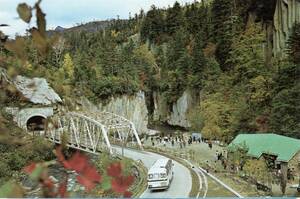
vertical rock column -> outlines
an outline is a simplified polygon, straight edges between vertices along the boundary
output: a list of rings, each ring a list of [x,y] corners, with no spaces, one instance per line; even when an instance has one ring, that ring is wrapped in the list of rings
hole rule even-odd
[[[274,16],[274,24],[273,45],[273,52],[276,57],[281,57],[284,55],[284,51],[286,48],[286,43],[289,37],[294,24],[300,22],[300,1],[298,0],[277,0],[276,8]]]

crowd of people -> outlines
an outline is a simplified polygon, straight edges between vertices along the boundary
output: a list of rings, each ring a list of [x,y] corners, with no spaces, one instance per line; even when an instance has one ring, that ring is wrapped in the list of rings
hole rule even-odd
[[[162,135],[153,137],[152,135],[150,138],[152,147],[153,146],[161,145],[165,146],[170,145],[173,147],[178,146],[181,148],[185,148],[188,145],[190,145],[194,143],[198,143],[207,142],[207,141],[200,137],[191,136],[187,137],[186,137],[182,135],[175,135],[169,134],[171,135],[164,136]],[[212,148],[212,144],[210,141],[209,146],[211,148]]]
[[[188,146],[195,144],[203,144],[207,145],[208,149],[209,150],[213,150],[213,141],[209,140],[197,135],[192,134],[188,135],[180,134],[171,134],[165,135],[167,134],[160,134],[162,135],[150,136],[145,139],[150,139],[152,147],[161,146],[168,147],[172,147],[185,148]],[[224,151],[216,150],[215,155],[212,156],[211,160],[206,160],[207,166],[207,173],[209,170],[209,168],[216,167],[212,165],[215,165],[220,164],[225,170],[230,167],[228,167],[227,159],[227,155],[226,151]]]
[[[216,164],[219,160],[222,166],[223,166],[224,170],[226,170],[227,166],[227,164],[226,151],[220,152],[222,151],[218,152],[220,151],[216,151],[215,158],[215,160]]]
[[[174,147],[175,145],[179,145],[180,147],[181,148],[186,147],[186,142],[183,136],[174,136],[170,135],[168,136],[163,136],[151,137],[151,143],[153,147],[157,145],[161,145],[166,146],[168,144],[169,144]]]

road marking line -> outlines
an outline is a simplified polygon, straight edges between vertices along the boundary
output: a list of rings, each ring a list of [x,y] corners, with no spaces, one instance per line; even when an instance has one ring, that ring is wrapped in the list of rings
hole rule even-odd
[[[220,184],[228,190],[234,194],[238,197],[240,198],[244,198],[243,196],[238,193],[238,192],[234,190],[230,187],[224,183],[219,179],[213,175],[209,173],[206,172],[203,168],[199,167],[198,168],[203,172],[210,177]]]

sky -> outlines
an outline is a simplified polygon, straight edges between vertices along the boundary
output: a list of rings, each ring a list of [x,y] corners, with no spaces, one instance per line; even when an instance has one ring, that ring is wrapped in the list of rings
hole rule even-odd
[[[103,20],[115,18],[119,15],[122,19],[128,18],[130,12],[133,17],[135,13],[139,13],[140,9],[149,10],[151,5],[155,5],[158,7],[168,7],[168,5],[173,5],[176,0],[49,0],[43,0],[41,4],[42,10],[46,13],[47,29],[53,29],[58,26],[61,26],[66,28],[74,26],[77,24],[98,20]],[[0,24],[9,24],[9,27],[0,27],[0,30],[11,37],[12,37],[16,34],[22,35],[30,27],[35,25],[35,18],[29,25],[19,19],[16,10],[17,5],[24,2],[32,6],[38,0],[0,0]],[[192,2],[195,0],[177,0],[179,3],[184,4],[187,2]]]

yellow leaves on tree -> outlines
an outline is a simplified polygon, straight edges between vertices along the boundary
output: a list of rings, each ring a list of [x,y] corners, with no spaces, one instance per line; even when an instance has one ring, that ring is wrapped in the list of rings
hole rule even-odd
[[[69,53],[66,53],[64,57],[63,65],[61,69],[62,69],[65,75],[66,79],[73,80],[74,76],[74,65],[71,57]]]
[[[271,97],[272,87],[271,89],[272,80],[271,78],[265,77],[261,75],[258,76],[250,80],[251,89],[252,91],[250,97],[252,102],[259,103],[261,103],[265,101]]]
[[[156,75],[153,76],[158,80],[160,75],[160,69],[157,64],[156,61],[154,54],[149,50],[146,44],[143,45],[139,46],[138,48],[134,50],[134,56],[141,60],[141,63],[143,63],[143,65],[150,67],[152,71],[155,71]],[[140,75],[140,79],[142,83],[142,87],[147,79],[149,79],[149,78],[145,72],[142,72]]]
[[[231,116],[230,113],[230,108],[228,104],[226,104],[219,100],[207,99],[200,103],[201,104],[200,108],[201,114],[204,120],[204,125],[202,130],[203,136],[209,139],[222,139],[224,136],[229,134],[228,129],[227,127],[226,129],[226,124],[228,124]]]
[[[52,83],[53,88],[61,95],[65,95],[69,96],[71,92],[71,84],[74,78],[74,65],[71,57],[69,53],[66,53],[64,56],[64,60],[62,66],[57,70],[52,73],[48,73],[47,76],[50,80]]]
[[[111,35],[113,38],[117,38],[118,37],[120,33],[117,31],[113,30],[111,31]]]
[[[264,183],[268,181],[269,181],[270,175],[270,174],[268,171],[267,165],[264,159],[262,158],[258,159],[248,159],[245,164],[243,168],[245,174],[251,177],[257,181],[257,182]]]
[[[143,62],[153,67],[157,70],[158,70],[158,66],[157,66],[155,58],[153,54],[148,48],[146,44],[142,45],[138,48],[135,50],[134,51],[135,56],[138,57],[143,60]]]

